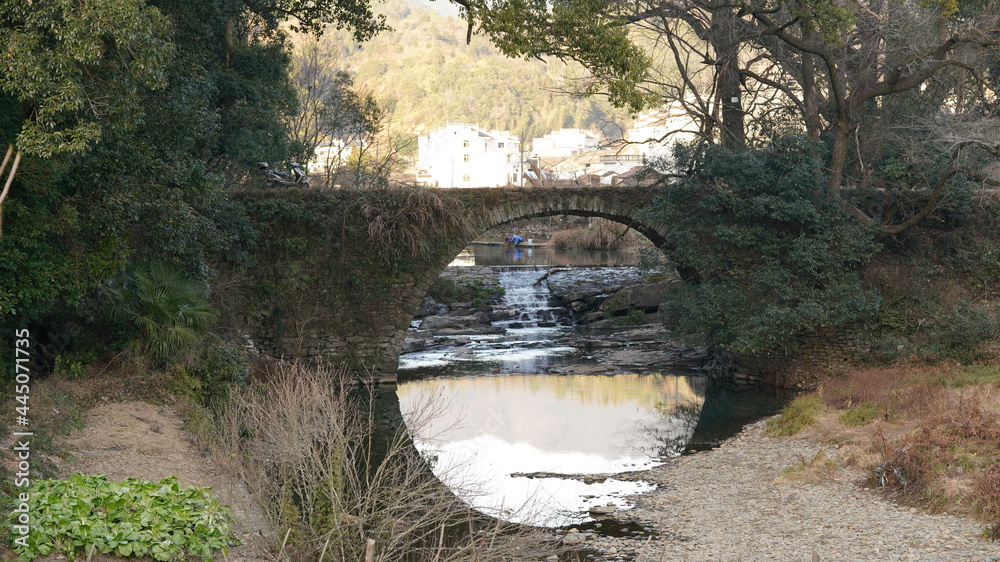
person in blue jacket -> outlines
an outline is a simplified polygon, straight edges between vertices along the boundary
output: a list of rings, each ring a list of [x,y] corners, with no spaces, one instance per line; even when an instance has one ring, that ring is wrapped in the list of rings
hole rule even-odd
[[[503,245],[511,247],[517,247],[524,239],[516,234],[511,236],[507,236]]]

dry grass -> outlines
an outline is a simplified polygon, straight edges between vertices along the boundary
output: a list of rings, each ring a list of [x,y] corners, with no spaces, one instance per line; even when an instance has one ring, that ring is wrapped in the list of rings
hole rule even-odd
[[[605,219],[596,218],[592,220],[590,226],[555,232],[549,242],[559,249],[568,248],[594,250],[632,250],[652,245],[648,240],[632,231],[628,227],[616,222]]]
[[[894,490],[906,501],[936,511],[960,513],[979,517],[988,525],[985,534],[994,539],[1000,538],[1000,382],[1000,370],[990,366],[965,367],[955,364],[937,365],[902,365],[857,370],[843,375],[824,378],[815,397],[834,410],[809,430],[810,435],[841,444],[843,458],[870,470],[871,484]]]
[[[488,519],[470,510],[433,476],[402,430],[382,440],[374,437],[379,415],[362,405],[373,397],[352,398],[343,371],[284,365],[259,387],[235,392],[217,421],[216,456],[229,459],[230,470],[240,475],[262,507],[270,523],[277,557],[283,560],[366,560],[368,545],[374,541],[373,561],[439,560],[510,560],[528,556],[534,560],[556,553],[545,549],[533,530]]]
[[[808,459],[800,455],[799,464],[783,469],[775,479],[779,482],[791,482],[807,484],[815,484],[831,480],[836,473],[838,468],[837,464],[822,451],[816,453],[813,457]]]
[[[373,189],[365,192],[361,212],[368,224],[371,249],[389,262],[426,254],[431,251],[430,241],[435,237],[428,236],[428,232],[461,236],[468,234],[468,212],[458,200],[444,200],[426,188],[397,188]]]

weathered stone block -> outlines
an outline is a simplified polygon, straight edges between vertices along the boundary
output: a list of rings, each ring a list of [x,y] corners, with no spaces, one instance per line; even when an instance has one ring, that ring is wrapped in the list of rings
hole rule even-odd
[[[643,284],[625,288],[607,298],[602,305],[604,312],[611,315],[620,315],[631,309],[639,309],[649,312],[655,311],[663,301],[667,293],[681,282],[674,280],[666,280],[657,283]]]

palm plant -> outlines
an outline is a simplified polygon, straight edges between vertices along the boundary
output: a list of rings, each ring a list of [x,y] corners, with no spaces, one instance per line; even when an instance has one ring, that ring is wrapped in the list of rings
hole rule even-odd
[[[107,289],[111,303],[111,311],[115,320],[139,331],[128,344],[127,350],[139,355],[147,355],[156,360],[162,360],[197,340],[198,334],[218,317],[215,309],[208,303],[206,287],[185,277],[182,272],[166,264],[155,262],[136,263],[126,271],[122,284]]]

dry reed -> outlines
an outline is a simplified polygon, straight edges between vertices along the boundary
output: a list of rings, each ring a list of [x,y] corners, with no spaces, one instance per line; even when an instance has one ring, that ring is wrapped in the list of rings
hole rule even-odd
[[[524,557],[541,558],[554,553],[554,546],[545,546],[536,530],[491,520],[469,509],[436,479],[413,447],[405,429],[381,441],[372,437],[378,424],[377,415],[360,400],[352,399],[347,374],[342,370],[286,364],[257,388],[236,391],[218,418],[215,446],[260,503],[275,537],[287,536],[287,543],[279,547],[278,558],[293,560],[318,560],[321,554],[327,560],[371,560],[379,562],[421,560],[509,560]]]
[[[553,245],[561,249],[571,248],[576,249],[601,250],[632,250],[651,245],[649,241],[632,231],[627,226],[605,219],[597,218],[592,220],[590,225],[584,228],[576,228],[555,232],[550,240]]]
[[[857,370],[844,376],[830,377],[822,382],[821,393],[825,402],[840,409],[866,405],[879,413],[872,426],[870,449],[876,460],[871,479],[882,486],[897,489],[907,500],[935,511],[946,511],[978,516],[988,524],[984,534],[995,540],[1000,538],[1000,395],[996,367],[965,367],[955,364],[932,365],[905,365]]]

